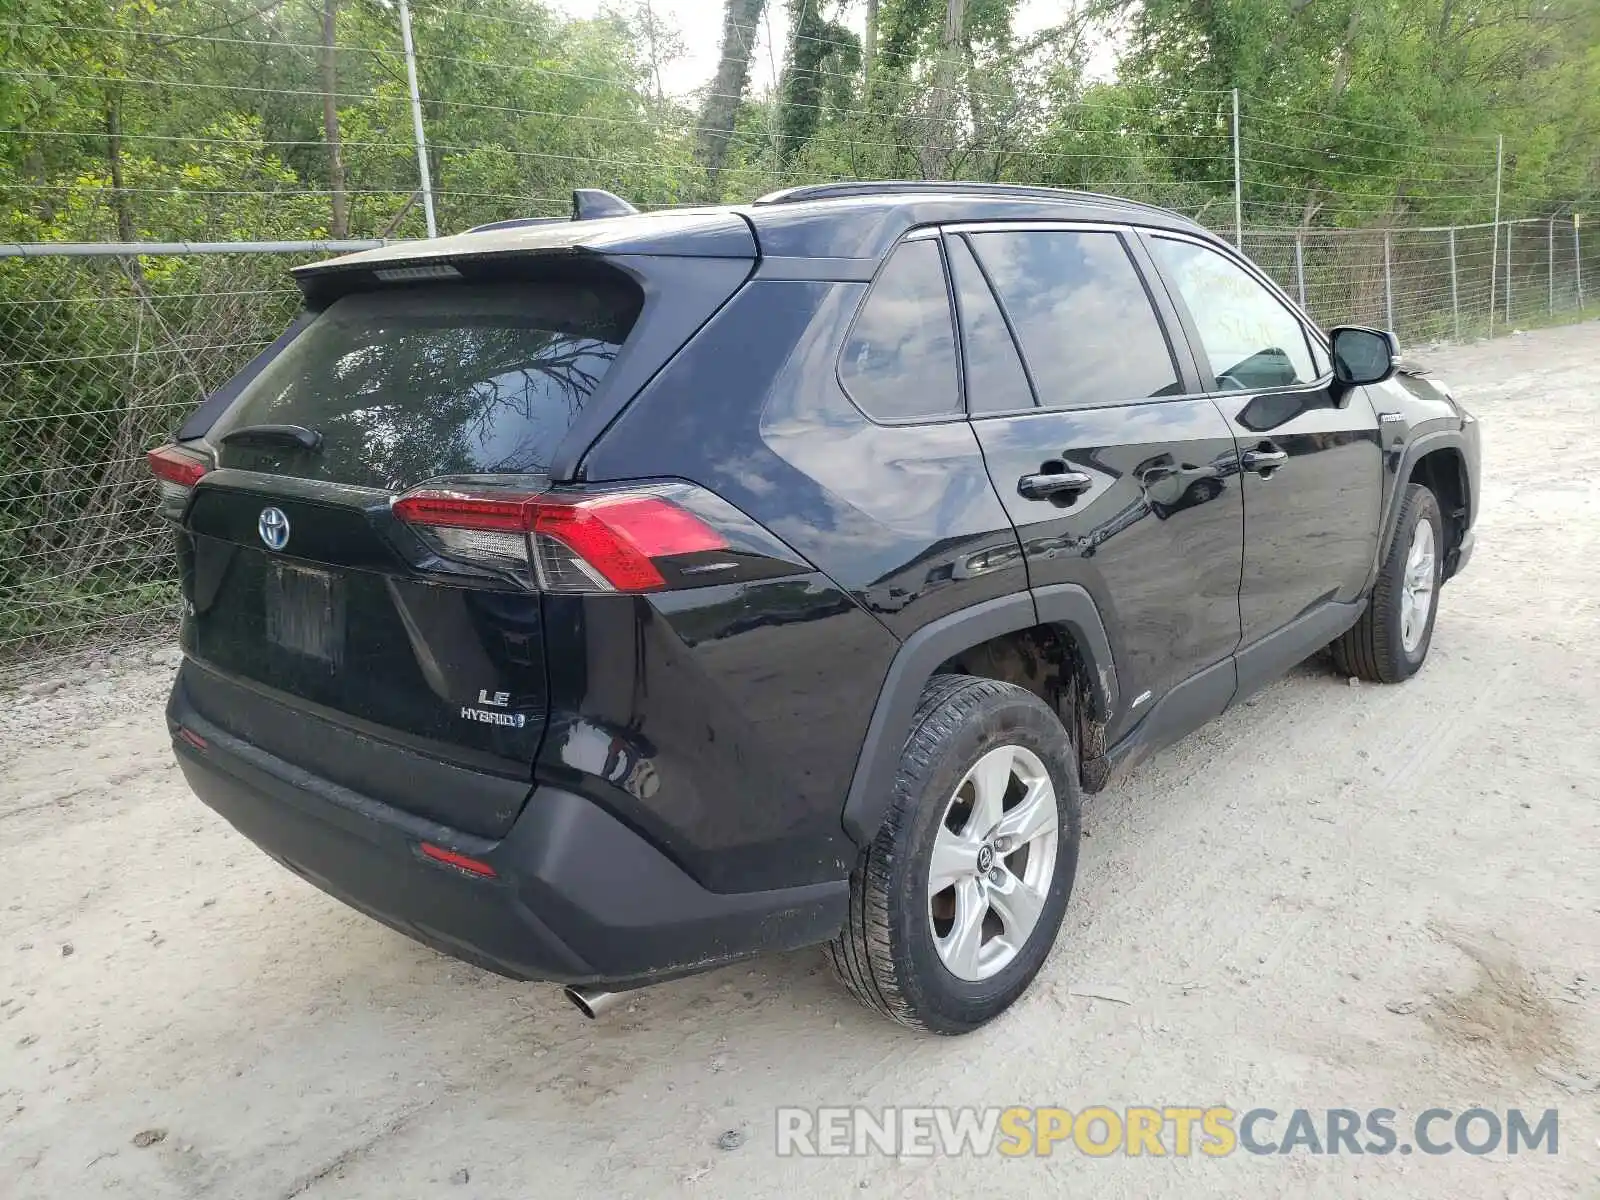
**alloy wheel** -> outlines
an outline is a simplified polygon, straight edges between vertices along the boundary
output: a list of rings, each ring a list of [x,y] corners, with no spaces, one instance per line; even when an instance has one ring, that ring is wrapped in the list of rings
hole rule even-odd
[[[1028,941],[1038,923],[1048,895],[1056,861],[1060,822],[1055,787],[1041,759],[1025,747],[1008,745],[988,751],[971,767],[946,803],[931,857],[928,885],[929,912],[938,956],[951,973],[967,982],[988,979],[1011,963]]]
[[[1401,591],[1401,628],[1402,644],[1407,654],[1415,654],[1428,624],[1436,582],[1435,540],[1432,524],[1427,520],[1418,520],[1407,556]]]

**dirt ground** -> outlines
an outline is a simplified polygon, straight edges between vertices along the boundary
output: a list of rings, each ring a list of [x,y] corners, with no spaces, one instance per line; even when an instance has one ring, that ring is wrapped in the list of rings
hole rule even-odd
[[[160,706],[175,662],[168,651],[91,659],[41,675],[0,707],[0,1194],[49,1198],[107,1192],[143,1197],[948,1196],[999,1186],[1017,1195],[1507,1197],[1600,1197],[1600,720],[1600,323],[1421,354],[1483,420],[1486,457],[1477,560],[1446,589],[1428,667],[1404,687],[1354,686],[1315,661],[1087,803],[1079,881],[1061,938],[1034,989],[1003,1021],[963,1040],[916,1037],[857,1008],[808,951],[646,990],[600,1023],[587,1023],[549,986],[515,985],[443,958],[341,907],[263,857],[188,794],[166,745]],[[777,1158],[774,1108],[848,1104],[1274,1107],[1560,1109],[1557,1156],[1090,1158],[1068,1151],[1047,1159]]]

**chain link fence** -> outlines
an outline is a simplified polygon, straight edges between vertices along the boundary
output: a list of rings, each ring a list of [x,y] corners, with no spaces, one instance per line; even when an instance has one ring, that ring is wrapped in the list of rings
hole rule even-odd
[[[1600,246],[1582,241],[1580,226],[1569,216],[1500,223],[1442,227],[1370,229],[1245,230],[1243,249],[1321,322],[1365,324],[1395,330],[1409,346],[1462,340],[1555,321],[1576,319],[1600,302]]]
[[[172,534],[154,517],[155,489],[143,452],[169,437],[186,413],[275,338],[297,311],[297,293],[286,268],[316,255],[229,253],[206,254],[0,256],[0,563],[0,676],[14,674],[41,653],[88,641],[123,643],[170,632],[176,599]]]
[[[0,679],[25,674],[42,655],[88,643],[119,645],[171,633],[177,603],[171,532],[154,517],[155,491],[143,452],[168,438],[186,413],[278,336],[299,307],[289,268],[327,252],[331,244],[300,243],[291,247],[147,247],[137,258],[108,247],[0,247],[0,606]],[[1350,321],[1395,329],[1407,345],[1457,339],[1580,315],[1584,305],[1600,305],[1600,237],[1583,242],[1571,217],[1493,225],[1395,230],[1245,230],[1244,249],[1325,325]]]

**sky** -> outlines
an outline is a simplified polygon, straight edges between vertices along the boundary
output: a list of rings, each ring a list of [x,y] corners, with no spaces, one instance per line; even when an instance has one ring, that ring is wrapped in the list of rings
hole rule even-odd
[[[720,47],[724,0],[647,0],[656,16],[677,29],[684,42],[684,55],[663,69],[663,89],[682,97],[705,85],[714,73]],[[751,90],[758,93],[775,85],[787,39],[789,7],[785,0],[767,0],[762,34],[753,60]],[[1069,6],[1059,0],[1021,0],[1013,26],[1018,35],[1025,37],[1059,20]],[[547,0],[555,10],[574,16],[592,15],[599,6],[596,0]],[[859,1],[850,5],[844,20],[859,32],[864,31],[865,5]],[[1109,75],[1110,50],[1091,56],[1089,68],[1091,75]],[[647,2],[643,0],[603,0],[608,6],[628,9]]]

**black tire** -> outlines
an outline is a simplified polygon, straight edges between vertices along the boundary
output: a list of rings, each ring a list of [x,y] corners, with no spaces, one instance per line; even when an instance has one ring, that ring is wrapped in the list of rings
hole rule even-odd
[[[1334,663],[1339,672],[1373,682],[1400,683],[1415,674],[1426,659],[1437,613],[1444,545],[1442,518],[1434,495],[1425,485],[1408,484],[1401,498],[1397,524],[1365,613],[1355,626],[1330,645]],[[1414,651],[1406,652],[1401,633],[1401,601],[1407,557],[1418,523],[1431,523],[1434,540],[1434,584],[1423,634]]]
[[[861,855],[852,874],[850,912],[844,928],[826,949],[835,974],[864,1005],[911,1027],[946,1035],[970,1032],[998,1016],[1025,991],[1050,952],[1067,906],[1076,869],[1080,828],[1080,793],[1075,752],[1068,734],[1051,708],[1030,692],[1007,683],[961,675],[939,675],[925,687],[906,742],[887,817],[871,845]],[[1020,744],[1038,757],[1055,788],[1058,823],[1055,868],[1036,924],[1010,963],[988,978],[971,983],[950,972],[938,955],[926,884],[934,840],[951,797],[976,761],[996,746]]]

